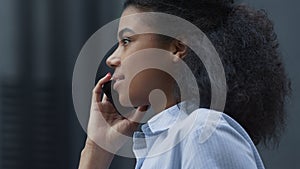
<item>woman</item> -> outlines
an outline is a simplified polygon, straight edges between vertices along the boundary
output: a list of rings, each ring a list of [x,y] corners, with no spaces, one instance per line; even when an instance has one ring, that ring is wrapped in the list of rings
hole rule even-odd
[[[190,67],[197,80],[201,100],[200,109],[196,111],[198,115],[195,120],[196,125],[189,131],[188,136],[176,144],[173,148],[158,155],[149,157],[146,150],[145,156],[137,157],[136,168],[250,168],[265,168],[255,146],[260,143],[277,143],[285,121],[285,113],[284,106],[286,97],[289,93],[290,89],[279,52],[276,36],[273,30],[273,25],[264,12],[251,9],[243,5],[236,5],[230,0],[201,0],[197,1],[181,0],[126,0],[119,27],[120,40],[118,48],[107,60],[107,64],[115,69],[114,76],[108,74],[100,80],[94,89],[88,129],[88,136],[85,147],[82,152],[79,168],[108,168],[116,151],[125,143],[120,140],[119,133],[138,138],[141,133],[146,138],[150,135],[159,135],[152,143],[147,142],[148,148],[155,149],[159,143],[160,134],[173,130],[174,124],[169,120],[177,117],[180,111],[176,105],[184,101],[178,97],[178,91],[172,78],[161,71],[153,69],[138,74],[130,83],[129,103],[125,92],[124,83],[131,72],[123,68],[131,64],[125,60],[131,59],[131,55],[141,50],[152,48],[163,49],[171,54],[172,60],[181,59]],[[227,95],[224,113],[209,110],[211,98],[210,81],[204,67],[194,54],[185,44],[178,40],[160,35],[150,34],[134,35],[132,30],[125,30],[120,28],[132,28],[138,22],[122,22],[123,17],[142,12],[161,12],[181,17],[194,24],[206,34],[218,52],[224,67],[227,83]],[[100,101],[101,87],[112,78],[115,82],[114,89],[118,92],[120,103],[124,105],[137,107],[136,112],[125,118],[119,115],[105,95]],[[140,121],[148,108],[153,102],[148,98],[149,92],[154,89],[159,89],[165,93],[165,103],[159,104],[154,108],[158,113],[141,126],[142,132],[136,131]],[[207,137],[204,141],[199,139],[203,133],[203,119],[209,114],[220,114],[221,118],[212,134]],[[96,144],[98,142],[112,145],[114,152],[109,152]],[[139,149],[134,147],[134,152],[139,155]],[[149,78],[153,83],[149,84]]]

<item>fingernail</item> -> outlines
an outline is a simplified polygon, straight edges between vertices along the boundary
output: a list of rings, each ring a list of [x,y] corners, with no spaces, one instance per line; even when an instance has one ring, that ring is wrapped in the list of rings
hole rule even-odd
[[[105,75],[107,76],[111,76],[111,73],[109,72]]]

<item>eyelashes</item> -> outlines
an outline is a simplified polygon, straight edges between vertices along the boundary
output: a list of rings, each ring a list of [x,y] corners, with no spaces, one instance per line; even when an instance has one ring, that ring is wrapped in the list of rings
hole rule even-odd
[[[127,37],[126,37],[122,39],[121,42],[122,46],[127,46],[131,41],[131,39]]]

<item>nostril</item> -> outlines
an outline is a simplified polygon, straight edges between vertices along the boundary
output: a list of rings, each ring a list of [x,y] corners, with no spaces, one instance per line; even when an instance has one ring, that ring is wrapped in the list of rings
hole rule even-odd
[[[112,67],[112,64],[110,60],[109,61],[109,57],[106,61],[106,65],[110,67]]]
[[[106,62],[106,63],[109,67],[114,68],[120,65],[120,60],[115,58],[116,59],[108,59]]]

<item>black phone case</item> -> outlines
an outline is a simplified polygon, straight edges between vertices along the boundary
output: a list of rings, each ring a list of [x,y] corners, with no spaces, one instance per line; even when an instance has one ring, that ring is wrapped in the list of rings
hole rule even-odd
[[[108,99],[113,105],[115,108],[115,105],[113,101],[111,88],[112,84],[112,81],[111,80],[107,82],[103,85],[102,89],[105,94],[108,98]]]

